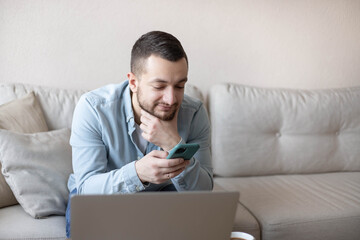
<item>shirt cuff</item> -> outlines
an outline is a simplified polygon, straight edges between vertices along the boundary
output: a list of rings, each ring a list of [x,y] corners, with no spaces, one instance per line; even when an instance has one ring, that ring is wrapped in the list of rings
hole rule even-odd
[[[128,188],[131,192],[139,192],[145,190],[145,188],[143,184],[139,178],[136,171],[135,164],[136,161],[133,161],[125,166],[124,172],[127,173],[126,184],[127,182]]]
[[[181,144],[186,144],[186,142],[181,138],[178,144],[176,144],[173,148],[168,151],[168,153],[176,147]]]

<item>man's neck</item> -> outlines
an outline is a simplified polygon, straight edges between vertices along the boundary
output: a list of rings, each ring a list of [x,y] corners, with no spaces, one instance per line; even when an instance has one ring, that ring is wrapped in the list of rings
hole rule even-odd
[[[139,126],[141,123],[140,119],[141,115],[141,109],[139,104],[137,100],[136,94],[135,94],[130,91],[131,98],[131,102],[134,116],[135,120],[135,121]]]

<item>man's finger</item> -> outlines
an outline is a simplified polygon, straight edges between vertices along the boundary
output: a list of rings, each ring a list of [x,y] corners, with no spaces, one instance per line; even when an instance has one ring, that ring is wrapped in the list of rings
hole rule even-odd
[[[149,126],[149,122],[150,120],[146,117],[142,115],[141,115],[140,119],[141,123],[147,126],[148,124]]]
[[[169,154],[165,151],[155,150],[152,151],[148,154],[153,157],[160,158],[164,160],[167,160],[165,159],[168,155]]]
[[[175,158],[177,159],[163,159],[157,163],[159,163],[159,165],[158,166],[162,168],[171,168],[179,165],[180,164],[184,163],[184,159],[180,158]]]
[[[170,173],[175,172],[181,169],[185,169],[188,164],[187,162],[184,162],[180,164],[173,167],[167,168],[163,168],[164,175],[166,173]]]
[[[149,134],[148,134],[145,132],[144,131],[141,135],[146,141],[150,142],[150,138]]]
[[[146,133],[147,127],[145,124],[141,123],[139,126],[141,130],[145,133]]]
[[[149,119],[150,120],[155,117],[144,110],[142,108],[141,110],[141,115]]]
[[[182,173],[185,169],[186,168],[181,168],[176,171],[166,174],[167,175],[171,178],[173,178],[177,176]]]

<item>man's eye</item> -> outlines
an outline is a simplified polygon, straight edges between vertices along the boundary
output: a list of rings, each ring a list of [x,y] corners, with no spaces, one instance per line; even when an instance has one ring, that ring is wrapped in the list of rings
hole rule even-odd
[[[184,89],[184,86],[176,86],[177,89]]]
[[[154,89],[159,90],[163,89],[165,87],[159,86],[153,86]]]

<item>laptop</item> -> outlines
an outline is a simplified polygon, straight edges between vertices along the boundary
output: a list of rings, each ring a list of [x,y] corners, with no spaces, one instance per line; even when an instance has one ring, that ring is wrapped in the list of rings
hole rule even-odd
[[[207,192],[153,192],[119,195],[76,195],[71,200],[71,230],[72,240],[190,240],[229,240],[233,224],[239,196],[239,192]]]

